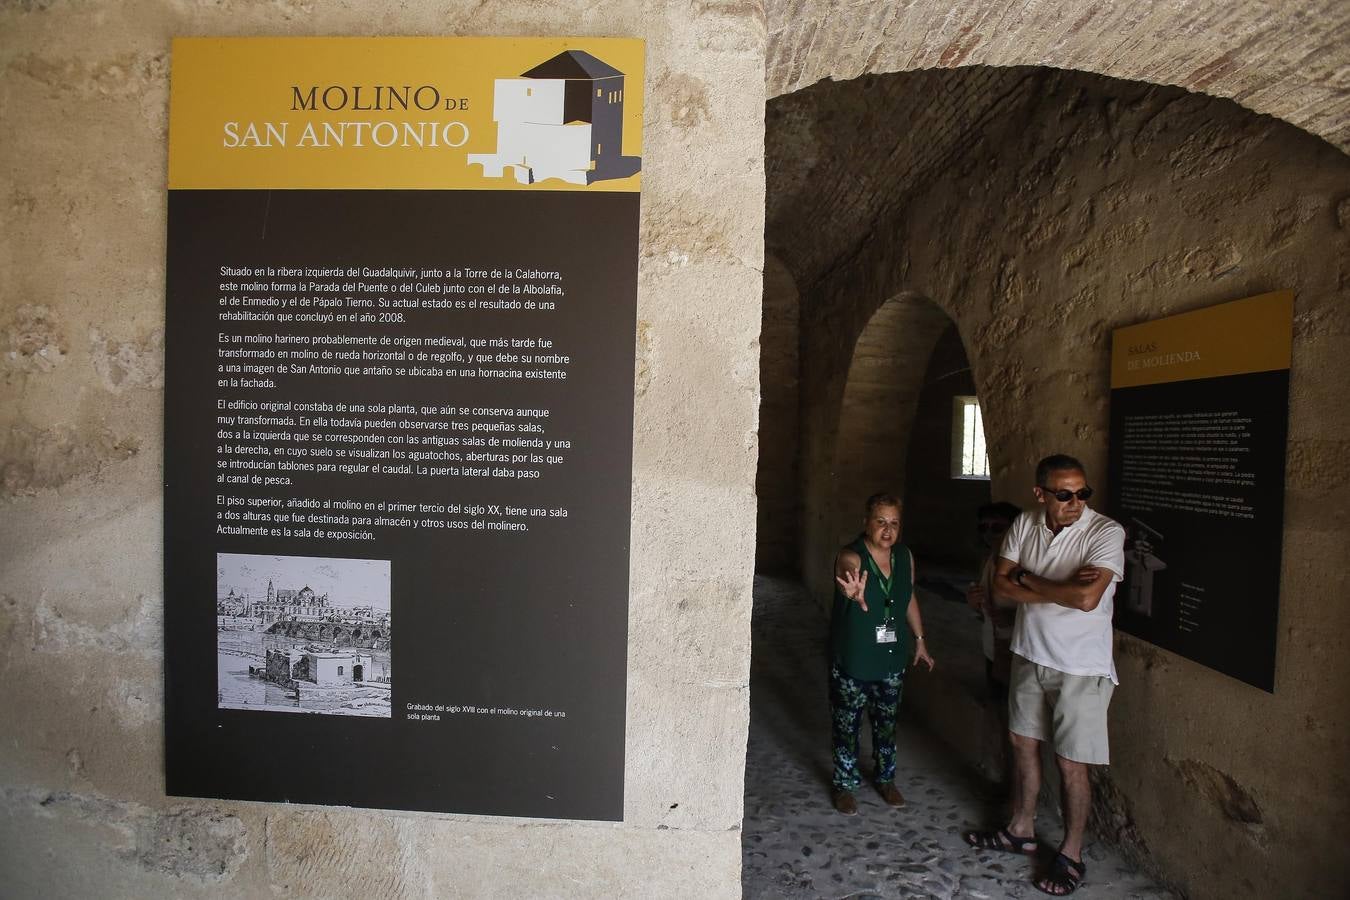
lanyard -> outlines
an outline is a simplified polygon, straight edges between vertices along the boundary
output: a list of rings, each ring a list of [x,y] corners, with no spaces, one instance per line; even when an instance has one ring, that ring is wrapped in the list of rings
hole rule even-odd
[[[867,554],[867,564],[876,578],[885,600],[884,612],[886,623],[893,619],[891,613],[893,602],[891,594],[895,572],[894,553],[890,554],[890,566],[892,574],[890,578],[883,577],[869,550]]]

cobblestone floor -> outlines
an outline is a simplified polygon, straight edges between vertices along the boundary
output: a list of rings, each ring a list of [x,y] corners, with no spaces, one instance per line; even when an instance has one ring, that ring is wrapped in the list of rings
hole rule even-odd
[[[859,815],[847,818],[834,812],[829,801],[830,764],[824,647],[826,622],[796,583],[757,576],[755,583],[751,703],[743,844],[743,895],[748,898],[1037,898],[1045,896],[1030,883],[1036,863],[1027,857],[968,849],[959,835],[964,828],[1002,823],[1003,808],[984,783],[970,773],[943,744],[900,712],[897,783],[909,801],[904,809],[892,810],[866,784],[858,793]],[[1116,851],[1089,838],[1085,854],[1089,876],[1074,896],[1086,900],[1117,898],[1174,900],[1174,895],[1126,864]],[[1043,827],[1042,844],[1059,840],[1058,826]],[[871,755],[864,738],[864,761]]]

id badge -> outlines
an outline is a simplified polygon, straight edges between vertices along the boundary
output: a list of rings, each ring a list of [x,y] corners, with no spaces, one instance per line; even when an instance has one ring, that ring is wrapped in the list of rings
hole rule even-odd
[[[896,643],[896,633],[892,625],[883,625],[875,627],[876,637],[876,642],[880,644],[891,643]]]

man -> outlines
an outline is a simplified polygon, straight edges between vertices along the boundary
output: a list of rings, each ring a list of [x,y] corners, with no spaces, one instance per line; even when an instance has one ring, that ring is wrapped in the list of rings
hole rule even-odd
[[[832,798],[835,809],[845,815],[855,815],[858,807],[853,794],[861,783],[858,761],[859,732],[864,708],[871,720],[875,784],[884,801],[892,807],[904,806],[904,798],[895,784],[895,726],[903,672],[911,659],[932,669],[934,663],[925,646],[920,610],[913,596],[915,573],[912,553],[899,540],[901,520],[901,502],[889,494],[875,494],[866,501],[863,534],[836,554],[835,572],[837,584],[831,618],[831,661],[830,684],[833,756]]]
[[[1022,511],[1014,504],[1006,502],[992,502],[981,505],[977,511],[977,538],[985,555],[978,578],[966,590],[967,603],[979,614],[982,624],[982,646],[986,660],[986,678],[992,696],[1006,710],[1011,658],[1010,645],[1015,619],[1016,604],[995,602],[992,587],[999,551],[1005,533]]]
[[[992,584],[995,596],[1018,604],[1013,640],[1009,713],[1015,772],[1010,820],[1000,831],[966,831],[965,841],[978,848],[1018,853],[1035,853],[1034,819],[1041,778],[1040,742],[1052,739],[1063,784],[1065,836],[1051,867],[1033,882],[1040,891],[1060,897],[1074,892],[1086,874],[1081,845],[1091,802],[1087,765],[1108,765],[1107,708],[1117,678],[1112,656],[1112,610],[1115,585],[1123,576],[1125,531],[1118,523],[1091,510],[1085,503],[1092,495],[1083,465],[1073,457],[1055,454],[1038,463],[1034,491],[1040,508],[1020,515],[1006,535]]]

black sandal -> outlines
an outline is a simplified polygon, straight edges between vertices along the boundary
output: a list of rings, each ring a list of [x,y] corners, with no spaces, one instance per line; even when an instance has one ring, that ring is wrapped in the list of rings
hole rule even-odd
[[[962,836],[966,843],[974,848],[1018,854],[1034,854],[1038,848],[1035,836],[1019,837],[1011,834],[1005,827],[994,831],[971,830],[964,832]]]
[[[1047,872],[1034,883],[1035,887],[1044,893],[1054,896],[1069,896],[1080,886],[1086,875],[1086,864],[1073,860],[1062,853],[1058,853]]]

